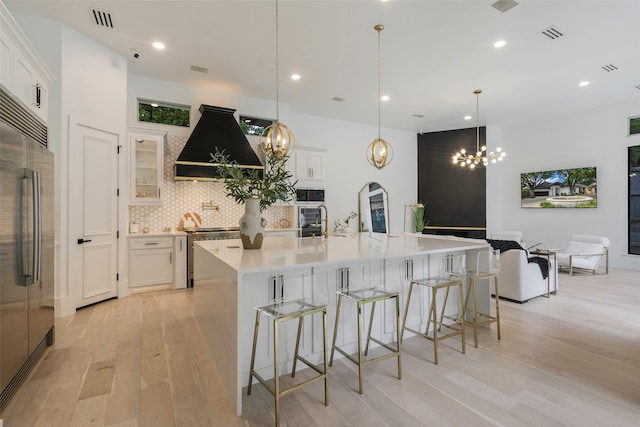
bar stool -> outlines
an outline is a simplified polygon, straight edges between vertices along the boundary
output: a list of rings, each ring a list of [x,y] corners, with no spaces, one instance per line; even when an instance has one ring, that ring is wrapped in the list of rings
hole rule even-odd
[[[283,296],[284,292],[282,283],[283,279],[280,275],[281,294],[279,299],[268,305],[256,307],[256,314],[250,370],[248,384],[247,395],[251,395],[253,376],[275,397],[275,425],[279,427],[279,414],[280,398],[305,386],[324,379],[324,394],[325,406],[329,406],[326,318],[327,304],[318,304],[307,298],[299,298],[285,301]],[[279,326],[283,323],[298,318],[297,334],[291,376],[295,377],[297,361],[302,362],[318,373],[318,375],[285,389],[281,389],[279,374]],[[274,376],[274,387],[270,386],[264,378],[254,369],[260,319],[261,315],[267,316],[273,324],[273,336],[274,354],[273,358]],[[304,318],[316,314],[322,314],[323,346],[323,360],[322,367],[318,367],[299,354],[300,342]],[[274,276],[274,296],[276,295],[276,285]]]
[[[390,292],[376,288],[368,288],[353,290],[349,290],[348,283],[337,291],[338,298],[336,310],[336,314],[329,366],[333,365],[334,353],[336,350],[358,366],[359,384],[359,393],[363,395],[363,367],[365,366],[388,358],[397,357],[398,373],[398,379],[401,380],[401,356],[400,333],[399,318],[400,314],[399,303],[399,292]],[[357,357],[355,357],[336,345],[336,340],[343,298],[347,298],[354,301],[357,306],[357,326],[358,330],[357,345]],[[385,343],[371,335],[375,311],[376,303],[395,299],[396,338],[397,336],[397,341],[395,346]],[[365,347],[363,352],[362,345],[362,338],[363,308],[364,304],[371,304],[370,316]],[[368,358],[369,347],[371,340],[389,351],[374,358]]]
[[[474,328],[474,346],[478,349],[478,328],[493,323],[497,323],[497,339],[501,340],[499,301],[499,296],[498,275],[500,271],[500,250],[487,250],[478,252],[476,270],[470,270],[464,269],[460,277],[467,280],[468,285],[464,302],[465,312],[465,317],[469,312],[471,320],[466,323]],[[476,282],[483,280],[489,280],[493,279],[495,292],[495,315],[491,315],[491,306],[488,313],[479,312],[477,308],[476,287]],[[471,308],[469,308],[469,298],[472,297]]]
[[[457,276],[453,276],[453,271],[457,269],[457,265],[464,265],[464,255],[454,257],[449,255],[443,258],[439,276],[425,279],[411,280],[408,292],[407,299],[403,316],[401,341],[406,330],[434,342],[434,363],[438,365],[438,342],[461,335],[461,352],[465,355],[465,326],[462,281]],[[416,285],[421,286],[430,290],[430,301],[426,326],[424,332],[405,326],[409,310],[412,293]],[[458,286],[459,298],[459,312],[457,316],[445,315],[446,306],[450,290]],[[437,292],[443,289],[445,290],[445,295],[439,318],[437,314]],[[447,333],[441,334],[442,328],[448,329]],[[446,319],[452,320],[454,323],[445,323]]]

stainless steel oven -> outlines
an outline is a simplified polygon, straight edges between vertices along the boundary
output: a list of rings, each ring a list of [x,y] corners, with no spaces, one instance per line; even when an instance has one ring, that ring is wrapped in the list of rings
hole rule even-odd
[[[325,190],[317,188],[298,188],[296,192],[297,215],[299,231],[299,237],[303,237],[320,236],[325,226],[326,218],[326,209],[318,208],[325,203]]]
[[[216,227],[214,228],[199,228],[195,231],[187,231],[188,234],[187,239],[187,287],[193,287],[194,281],[194,245],[195,241],[206,240],[238,239],[240,239],[240,231],[239,227]]]

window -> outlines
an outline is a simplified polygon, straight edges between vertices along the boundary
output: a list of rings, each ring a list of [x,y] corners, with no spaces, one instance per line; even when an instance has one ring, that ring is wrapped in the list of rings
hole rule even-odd
[[[628,148],[628,239],[628,253],[640,255],[640,146],[632,146]]]
[[[147,122],[177,126],[190,127],[190,106],[148,100],[142,99],[138,99],[138,122]]]
[[[264,131],[264,129],[274,124],[276,120],[258,118],[254,117],[240,115],[239,124],[243,131],[245,135],[255,135],[260,136]]]
[[[630,117],[629,120],[629,131],[628,135],[640,134],[640,117]]]

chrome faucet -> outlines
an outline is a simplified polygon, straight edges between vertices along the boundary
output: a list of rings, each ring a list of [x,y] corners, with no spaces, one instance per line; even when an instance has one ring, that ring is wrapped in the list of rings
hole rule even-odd
[[[319,218],[321,221],[321,208],[324,208],[325,212],[325,224],[324,230],[321,234],[326,238],[328,237],[328,224],[329,220],[327,207],[323,204],[322,204],[317,207],[315,215],[315,220],[316,226],[318,223]]]

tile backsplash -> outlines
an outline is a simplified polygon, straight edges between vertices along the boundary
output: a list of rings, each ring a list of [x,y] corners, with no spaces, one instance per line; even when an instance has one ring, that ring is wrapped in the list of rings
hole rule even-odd
[[[163,205],[129,205],[129,223],[135,222],[144,227],[149,227],[150,232],[159,232],[168,227],[174,230],[178,227],[183,214],[187,212],[198,213],[202,219],[202,226],[209,227],[223,227],[238,226],[238,222],[244,211],[244,206],[237,204],[233,198],[226,196],[223,184],[219,182],[208,182],[174,181],[174,163],[189,137],[167,135],[164,154],[164,175],[165,193]],[[282,218],[294,227],[294,208],[290,206],[272,206],[263,211],[263,216],[267,221],[267,228],[280,228]],[[205,209],[202,204],[210,204],[219,209]]]

